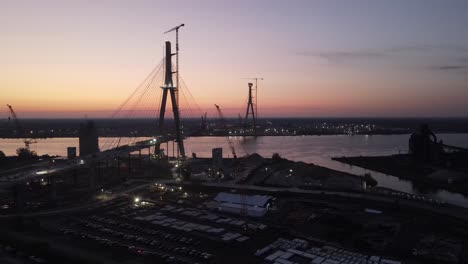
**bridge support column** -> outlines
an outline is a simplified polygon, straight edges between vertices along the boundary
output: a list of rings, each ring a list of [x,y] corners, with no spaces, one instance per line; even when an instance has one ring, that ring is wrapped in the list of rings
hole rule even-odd
[[[176,137],[178,145],[178,154],[183,158],[185,158],[185,150],[183,142],[183,138],[180,121],[180,113],[176,93],[180,87],[174,87],[172,76],[173,73],[172,68],[172,61],[171,59],[173,55],[171,51],[171,44],[168,40],[165,44],[166,46],[165,55],[165,81],[163,87],[162,85],[163,92],[160,110],[159,125],[159,131],[161,134],[164,133],[164,118],[167,99],[167,93],[169,92],[170,94],[173,113],[176,133]]]

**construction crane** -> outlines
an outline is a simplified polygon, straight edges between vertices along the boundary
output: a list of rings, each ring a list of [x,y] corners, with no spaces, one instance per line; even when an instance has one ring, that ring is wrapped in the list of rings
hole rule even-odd
[[[25,147],[28,151],[29,150],[30,144],[35,143],[37,142],[33,139],[30,139],[26,138],[26,134],[23,128],[20,123],[17,115],[12,106],[7,104],[7,106],[9,109],[11,115],[9,118],[10,121],[12,118],[17,128],[19,136],[23,138],[24,138],[24,141]]]
[[[226,131],[227,131],[227,128],[224,116],[220,108],[216,103],[215,106],[217,110],[220,120],[221,124]],[[237,157],[234,146],[228,134],[227,139],[229,147],[234,159],[237,159]]]
[[[237,160],[237,157],[234,146],[228,135],[227,137],[226,137],[232,154],[235,161],[233,165],[233,169],[235,175],[239,172],[239,160]],[[241,203],[240,214],[243,218],[247,218],[248,214],[248,210],[246,202],[246,197],[245,193],[241,190],[239,194],[240,196]],[[224,116],[220,108],[217,104],[215,104],[220,120],[221,124],[226,131],[227,131],[227,127],[226,125]],[[248,227],[246,224],[243,227],[245,231],[248,231]]]
[[[184,24],[179,24],[181,25],[172,28],[164,32],[164,34],[171,33],[169,32],[175,31],[176,33],[176,54],[175,52],[176,58],[176,86],[177,90],[176,91],[176,99],[178,103],[179,101],[179,92],[178,94],[179,86],[179,28],[180,28],[186,25]]]
[[[246,194],[241,189],[239,194],[241,202],[240,215],[245,219],[247,218],[248,214],[248,210],[246,202]],[[233,170],[236,175],[239,171],[239,160],[237,160],[237,157],[234,146],[228,135],[227,137],[226,137],[232,154],[235,161],[233,165]],[[227,127],[226,125],[224,116],[220,108],[217,104],[215,104],[220,120],[221,124],[226,131],[227,131]],[[241,227],[243,227],[245,231],[249,231],[248,225],[246,223]]]
[[[164,34],[171,33],[169,32],[175,31],[176,33],[176,54],[175,52],[176,58],[176,71],[171,73],[176,73],[176,87],[175,92],[176,98],[175,100],[179,106],[179,103],[179,57],[179,28],[180,28],[186,25],[185,24],[181,24],[168,30],[164,32]],[[179,148],[177,148],[177,157],[179,157]],[[171,56],[173,55],[175,54],[171,54]],[[182,154],[183,156],[185,155],[183,154]]]

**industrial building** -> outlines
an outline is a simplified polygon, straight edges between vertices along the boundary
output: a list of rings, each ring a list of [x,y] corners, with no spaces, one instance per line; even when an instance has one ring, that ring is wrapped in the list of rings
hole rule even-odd
[[[250,195],[234,194],[222,192],[216,195],[213,202],[208,204],[208,207],[224,212],[236,214],[243,214],[254,217],[259,217],[264,216],[267,212],[273,197],[269,196],[261,195]]]
[[[222,168],[222,148],[213,148],[212,151],[212,163],[213,167],[218,169]]]
[[[76,147],[68,147],[67,150],[67,157],[68,159],[72,159],[76,158]]]
[[[79,135],[79,148],[80,156],[85,156],[93,154],[99,152],[98,135],[96,126],[95,126],[94,122],[90,121],[88,121],[84,124],[80,124]]]

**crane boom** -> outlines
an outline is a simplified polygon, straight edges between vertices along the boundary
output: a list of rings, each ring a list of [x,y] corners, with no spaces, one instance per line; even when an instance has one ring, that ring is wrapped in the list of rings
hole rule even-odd
[[[164,32],[164,34],[168,33],[172,31],[177,30],[181,27],[186,26],[183,24],[179,24],[181,25],[172,28]]]
[[[12,106],[7,104],[7,106],[9,109],[11,116],[9,119],[13,119],[14,122],[18,129],[18,133],[23,133],[22,127],[21,126],[19,122],[16,114],[12,107]],[[21,136],[23,136],[22,134]]]
[[[220,108],[216,103],[215,106],[217,110],[220,120],[221,124],[223,127],[223,128],[227,130],[227,126],[226,125],[224,116]],[[226,137],[228,142],[229,147],[234,159],[237,159],[237,157],[234,146],[229,136]]]
[[[34,139],[28,139],[26,138],[26,134],[24,130],[19,121],[19,119],[15,111],[14,111],[12,106],[7,104],[7,106],[9,109],[11,116],[9,119],[13,119],[14,122],[18,130],[18,133],[20,137],[24,138],[24,142],[26,150],[27,149],[29,149],[30,144],[35,143]]]

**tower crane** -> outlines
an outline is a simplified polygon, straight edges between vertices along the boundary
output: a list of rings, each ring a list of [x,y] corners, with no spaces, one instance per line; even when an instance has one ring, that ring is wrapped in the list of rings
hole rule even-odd
[[[236,150],[234,149],[234,145],[228,135],[227,138],[226,136],[229,146],[229,150],[230,148],[233,158],[234,156],[235,161],[233,167],[234,173],[238,174],[239,170],[239,161],[237,158]],[[244,192],[241,189],[239,193],[241,202],[240,214],[245,218],[247,218],[248,212],[246,201],[247,199]],[[216,110],[218,110],[219,120],[220,118],[221,124],[222,126],[226,128],[226,122],[223,113],[220,108],[219,105],[215,104]],[[248,227],[246,223],[243,227],[245,229],[244,230],[248,231]]]
[[[181,24],[168,30],[163,33],[166,34],[175,31],[176,33],[176,54],[175,52],[176,58],[176,71],[174,72],[173,73],[171,69],[171,74],[176,72],[176,85],[174,90],[175,94],[175,101],[178,105],[179,103],[179,88],[180,90],[179,83],[179,30],[180,28],[185,26],[185,24]],[[177,148],[177,157],[179,157],[179,152],[181,147]],[[181,151],[184,153],[181,153],[183,158],[185,158],[185,151]],[[175,55],[173,54],[169,54],[169,56]],[[182,144],[182,148],[183,150],[183,146]]]
[[[13,120],[18,130],[18,133],[20,137],[25,138],[23,139],[25,146],[25,147],[28,151],[29,150],[30,144],[35,143],[37,142],[33,139],[30,139],[26,138],[26,134],[24,130],[19,121],[19,119],[15,111],[14,111],[12,106],[7,104],[7,106],[9,109],[11,116],[8,118]]]
[[[176,99],[178,103],[179,101],[179,93],[178,91],[180,87],[179,86],[179,30],[180,28],[185,26],[185,24],[181,24],[168,30],[164,32],[164,34],[171,33],[169,32],[175,31],[176,33],[176,54],[175,52],[176,58],[176,72],[175,70],[176,76]]]
[[[226,125],[224,116],[219,106],[220,105],[215,104],[215,106],[217,110],[220,120],[221,124],[223,127],[223,128],[227,130],[227,126]],[[237,157],[234,146],[229,136],[226,137],[228,142],[229,147],[234,159],[237,159]]]
[[[234,146],[228,134],[228,136],[226,137],[232,154],[235,160],[234,165],[234,169],[233,170],[236,175],[239,171],[239,160],[237,160],[237,157]],[[240,214],[245,218],[247,217],[248,213],[248,211],[246,201],[246,197],[245,193],[241,190],[239,194],[240,196],[241,203]],[[219,106],[220,105],[215,104],[220,120],[221,124],[227,131],[227,127],[226,125],[224,116]],[[246,230],[248,230],[248,226],[245,224],[246,225],[242,227]]]

